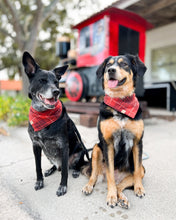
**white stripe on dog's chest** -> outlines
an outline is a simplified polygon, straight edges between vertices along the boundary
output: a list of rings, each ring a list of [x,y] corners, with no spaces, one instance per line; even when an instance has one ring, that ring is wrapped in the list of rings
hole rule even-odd
[[[124,128],[126,124],[129,119],[127,118],[121,119],[115,111],[113,111],[113,116],[114,114],[113,118],[115,122],[116,121],[122,129],[123,128]]]

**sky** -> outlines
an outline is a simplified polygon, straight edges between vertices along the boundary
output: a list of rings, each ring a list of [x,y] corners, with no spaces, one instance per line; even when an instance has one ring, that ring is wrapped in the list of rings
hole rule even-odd
[[[73,9],[71,4],[67,4],[66,9],[67,7],[67,24],[64,25],[68,27],[69,30],[69,26],[71,25],[75,25],[91,16],[92,15],[97,12],[112,4],[113,2],[117,2],[119,0],[84,0],[82,3],[83,9],[81,9],[80,11],[79,6]],[[65,27],[58,27],[59,32],[64,33],[65,31],[65,30],[69,32],[70,31],[65,29],[67,28]],[[75,5],[77,4],[79,0],[72,0],[75,4]],[[96,4],[92,4],[95,2],[96,2]]]
[[[81,12],[81,10],[77,13],[79,13],[78,15],[80,16],[76,16],[76,10],[75,12],[75,16],[73,16],[73,13],[72,16],[73,17],[75,17],[75,22],[78,23],[85,19],[90,16],[96,12],[97,12],[112,4],[112,3],[118,1],[116,0],[93,0],[91,1],[96,1],[97,5],[97,7],[95,6],[92,7],[92,2],[89,0],[87,1],[85,0],[86,8],[86,10],[83,9]]]

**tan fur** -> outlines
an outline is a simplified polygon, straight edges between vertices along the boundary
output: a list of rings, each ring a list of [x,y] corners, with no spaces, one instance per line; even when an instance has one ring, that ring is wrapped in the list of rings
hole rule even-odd
[[[144,176],[144,168],[142,165],[142,161],[139,160],[139,147],[138,145],[141,139],[143,134],[144,126],[143,120],[131,120],[130,118],[126,118],[122,120],[115,116],[113,108],[107,107],[109,111],[111,111],[114,116],[105,120],[100,121],[100,130],[107,145],[107,150],[108,162],[105,167],[106,167],[106,173],[108,189],[107,202],[109,206],[113,207],[117,204],[124,208],[128,208],[129,204],[128,200],[124,194],[123,195],[123,190],[129,187],[134,186],[134,191],[137,196],[142,197],[146,194],[145,193],[142,183],[142,180]],[[129,131],[134,135],[133,145],[132,149],[134,164],[134,172],[132,173],[126,171],[119,173],[121,171],[116,172],[114,169],[114,139],[113,134],[119,130],[123,130],[121,129]],[[124,84],[115,88],[108,88],[109,73],[104,73],[104,89],[106,94],[114,98],[116,97],[123,98],[130,96],[134,93],[133,72],[130,73],[125,71],[126,70],[117,66],[115,79],[120,81],[126,78],[126,80]],[[103,161],[103,155],[101,150],[97,144],[94,147],[92,155],[92,171],[91,176],[87,185],[83,189],[84,194],[89,194],[93,191],[93,187],[97,181],[98,175],[104,173],[102,161]],[[115,173],[118,173],[118,176],[123,176],[116,185]],[[115,60],[114,59],[110,59],[108,63],[114,64]],[[123,58],[119,58],[118,63],[123,62]]]
[[[132,70],[130,74],[123,69],[118,66],[116,68],[116,76],[117,80],[121,81],[122,80],[125,78],[126,78],[126,81],[123,86],[121,86],[114,88],[109,88],[108,85],[108,81],[109,79],[107,71],[104,75],[104,87],[105,93],[111,97],[115,98],[116,97],[122,98],[122,99],[133,94],[134,90],[133,79],[133,74]],[[118,60],[118,63],[122,62],[123,60],[122,58]],[[112,60],[114,59],[110,59],[109,63],[113,63]]]
[[[112,118],[110,118],[110,119],[102,121],[101,123],[100,121],[100,128],[102,133],[105,140],[107,140],[108,143],[111,138],[112,138],[112,134],[119,129],[120,129],[120,125]]]
[[[124,127],[125,129],[132,132],[137,140],[138,142],[141,138],[144,130],[144,124],[142,119],[137,121],[132,120],[128,120]]]
[[[108,141],[112,138],[112,134],[116,131],[123,128],[129,131],[134,134],[134,135],[138,141],[140,140],[143,133],[144,127],[144,125],[143,120],[133,121],[135,120],[130,120],[130,119],[126,121],[126,122],[123,127],[122,124],[122,123],[116,119],[112,118],[105,120],[101,122],[100,123],[100,128],[103,135],[104,139]]]
[[[139,161],[139,156],[138,158],[139,153],[139,149],[136,143],[135,144],[133,147],[132,151],[133,151],[134,167],[134,175],[133,173],[134,181],[134,191],[137,196],[142,197],[144,194],[145,196],[145,191],[142,184],[142,179],[144,175],[144,173],[142,163],[143,162]]]
[[[113,64],[115,62],[114,59],[110,59],[108,63]]]
[[[108,168],[106,165],[106,175],[107,179],[108,189],[107,201],[108,205],[113,206],[115,206],[117,202],[117,191],[115,182],[114,173],[114,147],[112,142],[108,147],[108,163],[109,161]]]
[[[103,157],[101,149],[99,148],[97,144],[96,144],[93,149],[92,156],[92,170],[91,175],[89,181],[86,185],[82,190],[85,194],[90,194],[92,192],[93,188],[93,187],[95,184],[97,180],[98,176],[99,175],[103,173],[102,169],[102,165]]]
[[[108,144],[108,150],[109,168],[106,169],[106,173],[108,188],[107,203],[111,206],[115,205],[116,197],[115,199],[115,194],[116,192],[117,194],[118,201],[124,201],[124,207],[129,207],[129,203],[128,200],[123,193],[123,190],[128,187],[133,186],[134,186],[134,191],[137,196],[142,197],[145,195],[145,191],[142,184],[142,179],[144,176],[144,170],[142,166],[142,163],[139,163],[139,149],[137,145],[141,138],[143,133],[144,127],[144,125],[143,120],[134,121],[129,119],[122,125],[121,121],[118,120],[113,118],[111,118],[100,122],[100,128],[104,138]],[[135,138],[134,141],[134,145],[132,151],[133,151],[134,165],[134,174],[129,174],[129,176],[125,177],[117,186],[117,192],[116,191],[114,187],[115,186],[114,169],[114,162],[113,133],[120,129],[124,129],[129,131],[134,134]],[[117,203],[121,206],[123,205],[119,202]]]

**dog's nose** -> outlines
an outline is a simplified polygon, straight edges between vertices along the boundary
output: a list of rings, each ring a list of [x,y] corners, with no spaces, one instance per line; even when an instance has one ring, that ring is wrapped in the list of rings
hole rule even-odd
[[[60,91],[58,90],[53,90],[53,92],[52,90],[53,94],[55,97],[59,95],[60,93]]]
[[[108,71],[109,74],[115,74],[116,73],[116,69],[114,68],[109,68]]]

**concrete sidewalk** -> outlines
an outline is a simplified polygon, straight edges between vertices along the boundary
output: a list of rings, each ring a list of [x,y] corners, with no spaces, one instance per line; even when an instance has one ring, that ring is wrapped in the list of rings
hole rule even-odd
[[[86,196],[81,193],[81,189],[87,182],[87,178],[81,175],[78,179],[73,179],[70,171],[68,183],[68,190],[67,194],[61,197],[56,197],[56,191],[60,182],[60,173],[56,172],[51,176],[45,179],[45,187],[39,191],[34,191],[35,175],[35,166],[31,142],[28,137],[27,128],[10,128],[1,122],[0,125],[6,128],[9,132],[9,136],[0,135],[0,219],[3,220],[23,220],[27,219],[46,220],[91,220],[128,219],[141,220],[145,219],[164,220],[176,219],[176,210],[175,206],[176,202],[176,121],[170,122],[164,120],[152,119],[145,120],[144,151],[149,155],[149,159],[142,161],[146,169],[146,174],[143,181],[144,186],[146,191],[146,195],[144,199],[137,198],[132,190],[125,190],[125,194],[129,199],[131,206],[128,211],[117,206],[113,209],[106,205],[107,186],[106,182],[98,182],[95,187],[92,195]],[[84,142],[87,148],[91,148],[97,140],[97,128],[88,128],[78,125],[77,127],[81,134]],[[43,171],[51,167],[48,161],[43,154],[42,159]]]

